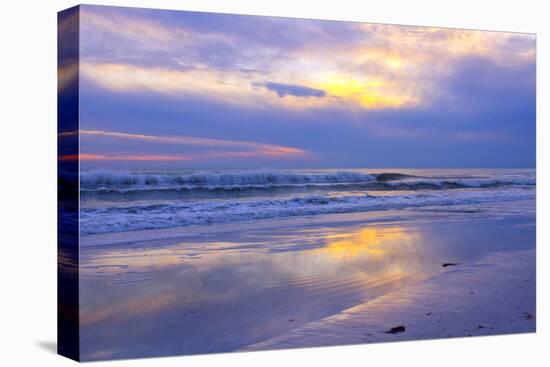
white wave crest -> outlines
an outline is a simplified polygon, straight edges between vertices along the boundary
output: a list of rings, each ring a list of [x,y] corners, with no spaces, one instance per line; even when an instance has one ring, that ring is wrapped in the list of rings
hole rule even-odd
[[[287,184],[324,183],[336,183],[365,182],[374,180],[375,176],[365,173],[346,171],[324,172],[313,172],[305,173],[301,172],[257,170],[259,171],[211,172],[200,171],[182,174],[117,172],[101,171],[82,172],[80,177],[81,187],[91,189],[101,187],[139,187],[158,186],[162,187],[178,185],[212,186],[251,185]]]
[[[198,224],[206,224],[311,215],[357,212],[436,206],[462,205],[497,202],[508,202],[535,198],[535,189],[509,188],[488,191],[482,190],[469,191],[455,190],[446,190],[412,193],[408,195],[380,196],[365,195],[345,196],[336,196],[313,195],[291,198],[269,199],[264,197],[253,200],[241,200],[234,198],[230,200],[212,201],[207,200],[170,203],[171,202],[137,205],[127,203],[121,206],[101,208],[81,208],[81,233],[86,234],[137,230],[142,229],[165,228]]]

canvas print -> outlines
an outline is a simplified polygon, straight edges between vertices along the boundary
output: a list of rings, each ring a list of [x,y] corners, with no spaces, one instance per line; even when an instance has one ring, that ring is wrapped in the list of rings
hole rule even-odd
[[[59,211],[58,353],[82,361],[326,346],[536,332],[535,287],[535,209],[536,35],[521,33],[130,8],[83,5],[58,13]]]

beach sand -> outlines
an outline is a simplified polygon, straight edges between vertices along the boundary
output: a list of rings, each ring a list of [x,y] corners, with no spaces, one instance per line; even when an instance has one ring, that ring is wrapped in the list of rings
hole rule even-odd
[[[535,216],[524,210],[503,215],[501,208],[479,207],[479,212],[461,211],[456,207],[451,211],[393,211],[328,215],[212,226],[202,226],[91,236],[82,238],[80,253],[80,329],[82,360],[207,353],[360,343],[535,331]],[[513,208],[534,204],[517,202]],[[443,267],[446,262],[460,265]]]
[[[246,347],[241,350],[257,350],[383,342],[428,339],[452,337],[464,337],[501,334],[535,332],[536,328],[535,309],[535,250],[493,253],[473,264],[453,266],[452,269],[426,280],[379,297],[326,318],[300,326],[285,334]]]

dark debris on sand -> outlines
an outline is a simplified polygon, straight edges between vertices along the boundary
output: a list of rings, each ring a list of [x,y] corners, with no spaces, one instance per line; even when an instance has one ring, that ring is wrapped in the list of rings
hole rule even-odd
[[[390,334],[395,334],[403,332],[405,332],[406,329],[405,326],[400,325],[400,326],[393,327],[389,330],[385,331],[385,333]]]

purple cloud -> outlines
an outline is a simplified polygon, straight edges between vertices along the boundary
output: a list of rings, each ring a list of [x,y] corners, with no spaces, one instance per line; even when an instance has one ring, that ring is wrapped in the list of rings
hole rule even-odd
[[[281,83],[271,82],[266,82],[264,83],[254,83],[253,86],[259,86],[264,87],[268,90],[275,92],[279,97],[283,98],[288,95],[292,96],[301,97],[323,97],[327,94],[324,90],[307,87],[298,85]]]

